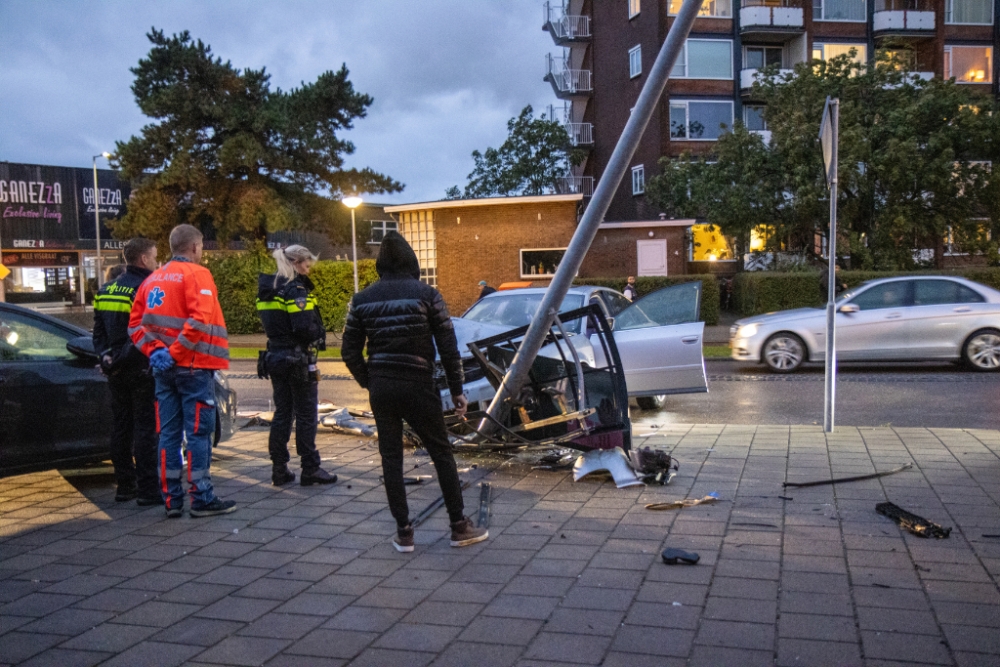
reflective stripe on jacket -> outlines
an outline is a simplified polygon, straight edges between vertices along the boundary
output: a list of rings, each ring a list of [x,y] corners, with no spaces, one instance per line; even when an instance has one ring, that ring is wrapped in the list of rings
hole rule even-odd
[[[299,275],[293,280],[289,281],[271,274],[260,274],[258,281],[258,292],[256,307],[268,339],[269,349],[292,348],[298,346],[305,347],[316,345],[318,349],[325,349],[325,339],[326,333],[316,297],[312,293],[314,286],[307,276]]]
[[[128,333],[131,309],[136,291],[143,281],[152,272],[139,266],[129,265],[124,272],[114,280],[103,285],[95,296],[93,301],[94,315],[93,341],[95,350],[102,359],[106,356],[112,357],[112,363],[102,365],[106,372],[125,366],[142,370],[147,364],[145,357],[136,351]]]
[[[215,283],[209,270],[184,258],[174,258],[147,278],[136,293],[129,324],[129,334],[135,345],[148,357],[158,348],[166,348],[178,366],[212,370],[229,368],[228,337]]]

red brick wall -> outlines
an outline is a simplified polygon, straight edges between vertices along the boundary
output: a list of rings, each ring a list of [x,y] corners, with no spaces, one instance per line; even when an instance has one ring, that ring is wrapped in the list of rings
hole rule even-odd
[[[667,239],[667,265],[668,275],[679,275],[685,273],[687,254],[683,228],[675,227],[662,227],[660,228],[633,228],[606,230],[599,231],[581,268],[580,278],[591,278],[619,277],[637,274],[637,240]],[[648,235],[652,231],[654,236]]]

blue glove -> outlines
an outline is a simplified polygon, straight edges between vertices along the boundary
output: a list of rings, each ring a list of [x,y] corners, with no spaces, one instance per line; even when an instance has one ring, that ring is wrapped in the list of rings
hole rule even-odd
[[[151,366],[156,370],[165,371],[171,368],[175,363],[171,356],[166,348],[159,348],[150,355],[149,360]]]

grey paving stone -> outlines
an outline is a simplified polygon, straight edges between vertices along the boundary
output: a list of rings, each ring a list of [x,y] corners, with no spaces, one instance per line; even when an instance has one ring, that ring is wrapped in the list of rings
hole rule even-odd
[[[519,646],[506,646],[495,644],[489,644],[465,642],[455,642],[442,652],[433,663],[435,667],[468,667],[472,665],[479,667],[509,667],[515,663],[524,649]]]
[[[166,572],[165,571],[149,571],[136,577],[130,579],[120,584],[117,588],[130,589],[135,589],[159,592],[165,592],[175,588],[195,578],[195,575],[186,573],[174,572]]]
[[[524,655],[527,659],[567,662],[578,665],[599,664],[603,659],[604,654],[611,642],[611,638],[573,634],[542,632],[532,641]]]
[[[312,585],[308,582],[296,580],[276,579],[269,577],[264,577],[256,580],[233,593],[235,596],[280,600],[284,601],[294,597]]]
[[[369,648],[364,651],[356,658],[349,663],[350,667],[422,667],[430,663],[436,656],[432,653],[421,653],[386,649],[376,648]]]
[[[828,641],[833,642],[850,642],[857,643],[858,638],[854,620],[848,617],[805,614],[783,613],[778,624],[778,634],[782,637]]]
[[[329,617],[335,614],[353,601],[355,597],[347,595],[317,594],[304,593],[294,597],[275,609],[279,613],[304,614],[317,615]]]
[[[426,600],[421,603],[402,620],[407,623],[420,623],[440,625],[449,625],[466,626],[485,606],[481,604],[454,602],[443,602]]]
[[[45,593],[32,593],[0,607],[0,615],[25,616],[42,617],[61,609],[81,600],[83,596]]]
[[[555,610],[549,618],[545,626],[546,631],[551,632],[587,634],[606,636],[613,636],[621,627],[624,615],[621,611],[607,611],[588,609],[573,609],[560,607]]]
[[[65,640],[65,635],[34,633],[28,633],[13,631],[0,636],[0,659],[13,664],[21,662]]]
[[[543,626],[542,621],[537,620],[490,617],[479,617],[471,622],[458,638],[462,641],[478,643],[512,645],[526,645],[531,642]]]
[[[281,603],[278,601],[227,596],[207,607],[202,608],[197,614],[198,617],[247,622],[252,621],[273,609]]]
[[[152,641],[202,646],[212,646],[242,628],[243,624],[239,622],[190,617],[170,626],[151,637]]]
[[[378,634],[374,632],[366,632],[324,629],[316,629],[287,648],[285,652],[291,654],[350,659],[355,657],[371,643],[378,638]]]
[[[134,667],[139,664],[145,667],[176,667],[203,650],[203,648],[199,647],[157,642],[142,642],[119,654],[102,665],[102,667]]]
[[[239,567],[230,565],[223,565],[197,578],[197,582],[204,583],[238,586],[244,586],[270,573],[270,569],[258,568]]]
[[[700,607],[688,605],[677,605],[661,603],[635,602],[630,608],[624,621],[628,625],[651,626],[692,630],[697,628],[702,612]]]
[[[403,609],[379,607],[348,606],[327,622],[321,627],[328,629],[383,632],[403,617],[407,612]]]
[[[941,636],[932,636],[897,633],[877,633],[870,631],[861,631],[861,637],[865,656],[869,659],[880,659],[903,662],[907,661],[912,662],[934,664],[952,664],[947,648],[941,643]]]
[[[119,612],[126,611],[154,598],[155,593],[148,591],[113,588],[80,600],[74,607]]]
[[[698,644],[754,650],[773,650],[775,635],[775,626],[770,624],[740,623],[727,621],[704,620],[699,629],[696,640]]]
[[[21,667],[92,667],[112,656],[107,653],[100,653],[88,651],[77,651],[58,648],[51,648],[20,664]]]
[[[627,625],[618,632],[611,647],[613,650],[625,653],[637,653],[661,656],[685,657],[690,653],[695,634],[694,630],[683,630],[672,628],[661,628],[646,626],[635,626]]]
[[[347,664],[347,661],[342,659],[324,658],[313,656],[300,656],[285,654],[280,654],[266,663],[265,667],[342,667]]]
[[[778,653],[777,666],[782,667],[802,667],[806,665],[862,665],[859,648],[856,642],[846,643],[840,643],[828,641],[816,641],[781,637],[778,641]]]
[[[303,636],[323,623],[327,619],[322,616],[313,616],[298,614],[287,614],[272,612],[263,616],[239,631],[239,635],[268,638],[294,640]]]
[[[417,589],[395,588],[378,586],[359,598],[353,603],[362,606],[385,607],[403,609],[413,609],[432,592],[424,589]]]
[[[988,654],[995,656],[1000,660],[1000,635],[995,628],[974,627],[947,624],[942,626],[950,648],[955,651],[974,652]]]
[[[250,667],[256,667],[271,658],[292,642],[288,640],[281,639],[250,637],[228,637],[197,656],[197,660],[201,662],[215,662],[230,665],[244,665]]]
[[[712,646],[705,646],[695,645],[692,650],[688,663],[688,667],[772,667],[774,663],[773,651],[758,651]]]
[[[436,653],[442,651],[459,633],[462,629],[454,626],[402,623],[402,622],[395,625],[374,642],[373,647],[382,648]]]
[[[500,594],[483,610],[482,614],[488,616],[501,616],[515,618],[542,620],[546,619],[560,602],[560,598],[550,597],[531,596]]]

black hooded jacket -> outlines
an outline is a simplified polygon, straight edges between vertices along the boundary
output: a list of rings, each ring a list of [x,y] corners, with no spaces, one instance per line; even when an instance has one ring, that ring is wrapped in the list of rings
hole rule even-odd
[[[443,298],[437,290],[419,280],[420,272],[418,261],[412,249],[398,232],[388,232],[383,239],[376,265],[379,280],[354,296],[349,308],[342,344],[342,357],[349,370],[362,387],[368,387],[369,376],[432,382],[436,345],[451,393],[456,396],[463,393],[463,371],[453,326]],[[367,362],[363,355],[366,342],[368,347]]]
[[[272,350],[289,349],[297,347],[305,348],[316,342],[318,349],[325,349],[325,329],[316,298],[311,294],[315,286],[306,275],[298,275],[291,282],[279,276],[275,285],[275,274],[260,274],[258,280],[258,292],[256,306],[268,339],[268,348]]]

